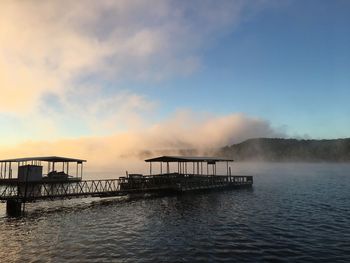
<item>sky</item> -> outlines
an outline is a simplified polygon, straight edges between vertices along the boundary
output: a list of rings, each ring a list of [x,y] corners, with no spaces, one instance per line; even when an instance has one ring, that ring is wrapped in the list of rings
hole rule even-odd
[[[190,0],[125,0],[29,1],[2,0],[0,11],[0,156],[7,157],[38,155],[74,155],[91,158],[96,162],[107,164],[118,158],[131,155],[138,156],[141,151],[149,150],[222,147],[254,137],[333,138],[349,137],[350,123],[350,15],[350,2],[346,0],[235,0]]]

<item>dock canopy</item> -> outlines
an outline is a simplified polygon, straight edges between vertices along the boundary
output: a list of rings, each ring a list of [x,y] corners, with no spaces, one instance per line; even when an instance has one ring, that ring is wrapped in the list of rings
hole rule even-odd
[[[35,161],[52,162],[74,162],[81,163],[86,162],[86,160],[80,159],[71,158],[54,156],[49,156],[47,157],[32,157],[20,158],[8,159],[0,160],[0,163],[11,162],[28,162]]]
[[[144,160],[147,162],[205,162],[209,163],[222,162],[233,162],[234,160],[232,159],[216,157],[207,157],[189,156],[160,156],[162,157],[158,157]]]
[[[177,169],[174,169],[176,173],[188,175],[190,174],[195,175],[201,175],[205,174],[205,168],[203,168],[203,164],[206,164],[206,175],[216,175],[216,163],[221,162],[225,162],[226,164],[227,176],[230,172],[229,162],[233,162],[233,159],[218,157],[214,157],[184,156],[162,156],[158,157],[144,160],[150,164],[150,173],[152,176],[152,163],[156,162],[160,164],[159,170],[161,175],[163,172],[163,163],[166,163],[166,174],[169,174],[171,172],[170,165],[172,163],[177,163]],[[208,169],[210,165],[211,169]],[[212,172],[208,171],[212,169]]]

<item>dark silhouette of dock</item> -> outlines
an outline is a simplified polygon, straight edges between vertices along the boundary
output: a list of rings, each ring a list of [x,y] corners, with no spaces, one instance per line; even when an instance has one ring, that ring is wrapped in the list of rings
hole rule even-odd
[[[253,183],[253,176],[231,175],[231,170],[228,163],[234,161],[229,159],[210,157],[186,157],[164,156],[146,160],[150,165],[150,175],[132,174],[116,179],[92,180],[82,180],[83,172],[83,164],[86,160],[52,156],[54,157],[41,157],[1,160],[0,197],[0,201],[7,202],[7,212],[11,215],[19,215],[24,209],[25,203],[46,200],[66,199],[86,197],[111,197],[128,195],[136,193],[180,193],[190,191],[231,188],[247,187],[251,187]],[[216,175],[216,164],[219,162],[226,163],[227,175]],[[152,163],[160,163],[160,173],[152,174]],[[75,176],[70,176],[69,163],[76,163]],[[12,164],[17,162],[17,178],[12,178]],[[177,163],[177,172],[171,172],[169,163]],[[43,175],[43,167],[42,162],[47,163],[47,174]],[[56,169],[59,164],[62,171],[57,172]],[[165,164],[165,171],[163,174],[163,164]]]

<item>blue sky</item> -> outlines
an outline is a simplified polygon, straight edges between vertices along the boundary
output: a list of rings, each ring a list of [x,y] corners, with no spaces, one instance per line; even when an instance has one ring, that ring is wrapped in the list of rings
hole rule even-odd
[[[285,125],[290,135],[308,136],[318,138],[332,138],[349,136],[350,121],[349,117],[350,109],[349,103],[350,93],[350,3],[346,1],[290,1],[286,6],[264,10],[247,21],[241,23],[237,29],[221,38],[212,46],[202,50],[203,66],[199,71],[185,78],[173,79],[165,85],[166,89],[150,89],[149,94],[166,102],[164,106],[169,111],[180,106],[192,108],[196,110],[209,110],[222,114],[233,112],[242,112],[269,120],[276,125]]]
[[[272,1],[162,1],[147,1],[105,1],[67,2],[68,7],[57,1],[39,2],[5,1],[0,12],[0,89],[1,93],[0,104],[0,141],[3,145],[23,143],[29,141],[53,141],[69,139],[92,138],[144,131],[156,138],[155,129],[161,134],[176,127],[184,127],[183,133],[199,132],[204,127],[210,127],[201,134],[198,143],[203,143],[218,122],[227,128],[217,133],[226,140],[216,140],[214,144],[231,144],[253,136],[319,138],[350,137],[350,107],[348,101],[350,97],[350,2],[341,0],[327,1],[300,0]],[[194,140],[181,133],[172,135],[176,141]],[[246,132],[247,127],[257,132]],[[231,125],[225,122],[238,122]],[[139,138],[145,134],[138,133]]]

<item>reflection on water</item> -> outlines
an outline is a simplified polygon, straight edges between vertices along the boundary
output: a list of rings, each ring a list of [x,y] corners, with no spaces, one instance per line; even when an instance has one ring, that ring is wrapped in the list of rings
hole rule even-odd
[[[118,198],[102,200],[98,199],[87,199],[36,203],[28,205],[28,217],[20,219],[12,219],[4,216],[4,204],[0,204],[2,217],[0,227],[0,257],[3,262],[51,261],[56,262],[133,262],[137,261],[148,262],[164,261],[168,262],[239,261],[279,260],[284,261],[308,261],[321,259],[329,262],[350,260],[350,211],[349,207],[350,165],[344,164],[254,164],[240,164],[235,167],[237,174],[255,174],[254,189],[214,192],[157,198],[135,199]]]

